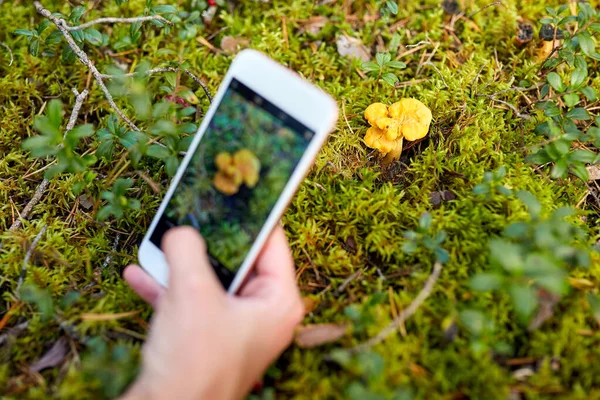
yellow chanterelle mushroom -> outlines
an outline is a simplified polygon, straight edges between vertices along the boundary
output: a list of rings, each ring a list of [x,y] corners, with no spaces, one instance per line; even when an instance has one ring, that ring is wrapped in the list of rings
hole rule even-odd
[[[259,179],[260,167],[260,162],[256,156],[250,151],[246,149],[241,149],[233,155],[226,152],[219,153],[215,158],[215,164],[218,170],[213,179],[213,183],[217,190],[226,195],[232,195],[237,193],[243,182],[247,187],[252,188],[256,185]]]
[[[405,98],[393,104],[389,107],[382,103],[374,103],[367,107],[365,111],[365,117],[371,126],[367,131],[364,140],[367,146],[378,150],[385,155],[384,163],[388,164],[398,159],[402,153],[403,140],[414,141],[422,138],[427,135],[432,119],[432,114],[429,108],[418,100],[410,98]]]

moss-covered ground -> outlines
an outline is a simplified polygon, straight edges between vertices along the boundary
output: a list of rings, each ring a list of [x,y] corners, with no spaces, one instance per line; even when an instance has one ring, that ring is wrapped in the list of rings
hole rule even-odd
[[[559,1],[506,0],[490,6],[487,0],[460,0],[463,17],[453,19],[436,0],[416,1],[400,0],[398,15],[380,16],[385,1],[339,1],[275,0],[231,2],[221,7],[211,23],[185,27],[181,22],[169,30],[144,24],[140,40],[133,45],[114,50],[115,43],[131,28],[120,24],[95,26],[110,39],[102,46],[86,45],[86,51],[102,72],[117,62],[131,72],[143,59],[153,66],[182,61],[215,92],[233,57],[221,50],[221,39],[228,35],[268,54],[332,94],[340,102],[340,120],[283,219],[296,262],[298,282],[310,308],[303,324],[349,323],[347,333],[334,343],[306,349],[293,345],[268,372],[258,398],[277,398],[578,399],[600,398],[600,330],[585,297],[600,287],[600,266],[596,257],[590,268],[567,271],[575,284],[540,327],[531,331],[516,315],[507,293],[474,291],[468,282],[473,275],[490,268],[488,242],[512,222],[529,219],[526,208],[515,197],[486,199],[473,194],[473,187],[482,181],[484,172],[506,166],[505,186],[533,192],[547,213],[561,206],[579,207],[579,224],[588,232],[591,244],[598,234],[592,196],[582,202],[589,186],[575,178],[552,180],[546,168],[535,168],[524,160],[529,148],[542,140],[532,132],[542,115],[529,104],[538,98],[538,91],[506,90],[523,84],[534,85],[545,80],[536,59],[537,31],[546,6],[559,6]],[[0,3],[0,41],[13,51],[14,62],[5,48],[0,46],[0,240],[0,393],[7,398],[92,398],[117,396],[134,376],[152,310],[120,279],[123,267],[136,260],[137,247],[169,184],[164,165],[147,156],[133,169],[122,150],[91,167],[98,174],[81,195],[74,193],[75,175],[65,174],[53,178],[40,201],[20,228],[8,232],[42,180],[48,160],[32,158],[21,146],[23,140],[36,134],[31,124],[54,97],[63,101],[67,118],[75,101],[71,88],[91,90],[79,115],[79,123],[90,122],[98,129],[105,127],[110,107],[84,64],[63,62],[59,56],[30,56],[26,38],[12,34],[17,29],[32,29],[43,20],[29,1],[6,0]],[[428,138],[405,150],[399,162],[385,169],[376,154],[362,140],[367,127],[362,111],[376,100],[389,104],[403,97],[415,97],[431,108],[434,118]],[[423,247],[409,255],[402,251],[405,230],[414,230],[423,212],[431,213],[433,232],[446,231],[443,247],[451,254],[430,296],[396,334],[349,361],[333,350],[352,347],[376,334],[419,293],[432,269],[434,256]],[[335,41],[341,34],[361,39],[371,55],[388,50],[408,68],[396,71],[400,83],[395,88],[363,73],[360,61],[339,55]],[[45,8],[68,15],[73,6],[81,4],[87,9],[82,22],[105,16],[142,16],[146,1],[43,1]],[[110,189],[118,175],[135,180],[127,195],[142,202],[140,210],[126,210],[123,218],[98,222],[95,216],[102,203],[100,192]],[[25,281],[39,286],[38,298],[50,295],[55,306],[50,318],[19,297],[17,285],[27,251],[44,225],[48,226],[28,261]],[[210,103],[187,76],[157,75],[147,81],[156,101],[166,96],[160,87],[176,80],[193,89],[199,100],[199,119]],[[482,337],[475,337],[458,315],[469,308],[484,312],[495,325]],[[66,340],[65,352],[48,368],[35,372],[30,368],[60,339]],[[530,21],[536,33],[534,41],[520,49],[513,40],[520,20]],[[534,117],[524,120],[504,104],[478,94],[493,95]],[[94,135],[81,143],[80,152],[95,152],[99,142]],[[126,96],[117,102],[144,130]],[[190,12],[197,2],[172,0],[179,11]],[[431,201],[439,192],[452,193],[451,200]],[[394,32],[400,36],[399,48],[390,48]],[[598,85],[595,63],[589,73]],[[495,351],[501,342],[506,352]]]

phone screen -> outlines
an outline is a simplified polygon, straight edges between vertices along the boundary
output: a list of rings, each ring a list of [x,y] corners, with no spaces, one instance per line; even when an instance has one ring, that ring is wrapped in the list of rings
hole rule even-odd
[[[220,280],[226,288],[230,285],[305,151],[315,133],[234,78],[230,84],[166,207],[150,239],[153,244],[160,248],[163,235],[172,227],[188,225],[197,229],[205,239],[210,260]]]

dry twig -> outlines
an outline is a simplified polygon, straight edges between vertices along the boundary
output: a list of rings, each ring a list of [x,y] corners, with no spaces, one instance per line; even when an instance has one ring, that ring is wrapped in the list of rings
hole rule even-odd
[[[210,102],[212,102],[213,99],[208,88],[204,83],[204,82],[194,75],[193,73],[186,69],[175,67],[165,67],[159,68],[151,69],[145,72],[146,75],[150,75],[158,73],[173,72],[178,72],[180,71],[186,74],[202,87]],[[103,79],[114,79],[118,77],[133,77],[139,75],[138,71],[137,72],[129,73],[118,76],[114,75],[102,74],[101,75]]]
[[[369,348],[380,343],[397,330],[407,319],[411,317],[427,298],[431,293],[436,282],[442,270],[442,265],[440,262],[436,262],[433,267],[433,270],[431,274],[428,278],[423,288],[407,308],[401,311],[398,316],[375,336],[368,340],[348,350],[354,353],[369,349]]]
[[[83,30],[97,24],[108,23],[118,23],[133,24],[138,22],[155,21],[160,21],[166,24],[173,26],[172,22],[159,15],[154,15],[150,16],[146,16],[129,18],[117,18],[111,17],[101,18],[76,26],[66,26],[67,31],[74,31]]]
[[[44,225],[38,234],[37,234],[32,243],[31,246],[27,252],[23,262],[21,271],[17,285],[16,292],[18,293],[19,290],[24,281],[26,274],[28,264],[31,257],[39,241],[47,229],[47,225],[45,223]]]
[[[6,44],[4,42],[0,42],[0,46],[4,47],[8,52],[10,56],[10,61],[8,67],[12,66],[14,60],[12,51],[10,47]]]
[[[114,241],[110,252],[106,257],[101,267],[102,270],[106,268],[111,262],[113,257],[113,254],[116,250],[118,246],[120,239],[121,235],[117,234]]]
[[[515,112],[515,115],[520,118],[527,120],[528,120],[532,117],[530,115],[521,113],[515,106],[503,100],[498,99],[494,96],[493,95],[481,94],[477,94],[477,96],[481,96],[486,97],[495,102],[501,103],[502,104],[508,107]]]

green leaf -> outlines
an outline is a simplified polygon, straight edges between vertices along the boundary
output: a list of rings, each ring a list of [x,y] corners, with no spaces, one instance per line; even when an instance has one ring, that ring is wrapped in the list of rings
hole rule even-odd
[[[562,92],[566,90],[566,87],[562,81],[559,75],[555,72],[550,72],[547,76],[547,80],[550,85],[558,92]]]
[[[387,72],[389,73],[385,73],[382,77],[382,80],[388,84],[389,85],[395,87],[395,85],[399,80],[397,76],[395,74],[391,73]]]
[[[383,66],[389,62],[391,61],[391,56],[389,53],[385,52],[383,53],[377,53],[376,55],[376,59],[377,63],[379,66]]]
[[[436,247],[434,250],[434,254],[437,261],[441,263],[446,263],[450,260],[450,256],[448,252],[444,249],[440,247]]]
[[[567,173],[568,167],[567,161],[563,158],[556,162],[551,171],[551,177],[555,179],[564,177]]]
[[[69,19],[72,23],[77,23],[86,11],[85,7],[81,6],[76,6],[71,12]]]
[[[50,123],[56,128],[59,129],[62,123],[62,113],[63,109],[61,101],[57,99],[53,99],[48,103],[47,110],[46,114]]]
[[[426,231],[430,229],[432,224],[432,215],[427,212],[422,214],[419,220],[419,228],[423,230],[424,231]]]
[[[168,148],[164,147],[161,146],[157,144],[152,144],[148,149],[146,154],[151,157],[161,159],[165,159],[169,157],[170,157],[171,153]]]
[[[404,62],[396,61],[391,61],[386,64],[386,67],[398,69],[403,69],[407,67],[407,66]]]
[[[589,179],[589,174],[587,169],[584,164],[580,163],[573,163],[570,167],[570,171],[577,177],[586,183]]]
[[[520,247],[517,245],[501,239],[493,239],[489,241],[490,258],[505,269],[505,270],[511,272],[523,270],[524,261],[522,256]]]
[[[595,51],[595,45],[594,41],[588,31],[583,31],[576,35],[579,42],[580,47],[584,54],[591,58],[598,60],[600,57]]]
[[[397,15],[398,13],[398,4],[394,1],[389,0],[385,2],[388,9],[393,15]]]
[[[585,163],[592,163],[597,155],[595,153],[589,150],[585,150],[581,149],[580,150],[576,150],[570,153],[569,155],[569,159],[573,161],[577,161]]]
[[[590,120],[590,116],[588,112],[583,108],[579,107],[571,110],[566,114],[566,117],[569,118],[577,120]]]
[[[78,139],[88,137],[94,134],[94,126],[91,124],[83,124],[85,125],[80,125],[75,127],[68,132],[66,136]]]
[[[100,209],[96,216],[96,220],[103,221],[107,219],[112,215],[114,214],[114,211],[112,206],[108,205]]]
[[[29,45],[29,51],[32,56],[38,56],[40,44],[40,40],[36,38],[32,40]]]
[[[540,215],[542,209],[541,205],[537,199],[534,195],[527,191],[518,191],[517,196],[523,203],[528,209],[530,213],[534,218]]]
[[[86,40],[91,44],[96,46],[100,46],[103,42],[103,38],[101,33],[97,30],[92,28],[89,28],[84,30],[84,34],[85,40]]]
[[[61,133],[55,125],[51,123],[49,118],[45,116],[38,116],[34,119],[34,123],[33,125],[36,130],[44,135],[47,135],[56,145],[61,141],[62,137]]]
[[[112,192],[118,195],[123,195],[126,191],[128,189],[133,185],[133,181],[132,179],[124,178],[118,178],[113,185]]]
[[[171,156],[166,159],[165,164],[165,170],[170,177],[171,175],[171,177],[175,175],[179,166],[179,160],[177,156]]]
[[[589,292],[587,296],[588,303],[590,306],[590,308],[594,317],[599,324],[600,322],[600,297],[597,295],[591,292]]]
[[[38,311],[41,315],[42,320],[46,321],[51,319],[54,314],[54,308],[52,296],[48,290],[42,289],[30,282],[25,282],[20,289],[20,298],[24,301],[35,304]]]
[[[63,36],[60,31],[56,30],[55,29],[45,40],[45,44],[50,45],[55,45],[61,42],[63,37]]]
[[[177,10],[174,6],[170,5],[157,5],[152,7],[152,12],[157,14],[170,13],[175,13],[178,11]]]
[[[568,93],[563,96],[563,98],[567,107],[571,108],[575,106],[580,100],[579,95],[576,93]]]
[[[372,61],[368,61],[361,64],[361,69],[368,72],[378,71],[380,70],[380,66],[376,63]]]
[[[30,37],[35,35],[36,33],[32,31],[24,29],[16,29],[13,33],[13,34],[18,35],[26,36]]]
[[[493,329],[493,325],[484,314],[478,311],[474,310],[464,310],[459,313],[459,319],[471,334],[477,337],[481,336],[487,332],[491,331]]]
[[[584,95],[588,101],[595,101],[597,98],[597,94],[596,89],[590,86],[586,86],[588,87],[585,87],[580,90]]]
[[[96,151],[96,155],[101,158],[110,159],[110,156],[111,158],[114,147],[114,143],[111,139],[106,141],[102,142],[98,147]]]
[[[538,303],[536,291],[532,287],[519,284],[513,284],[508,287],[508,291],[511,297],[514,309],[521,318],[525,320],[530,317],[537,307]]]
[[[506,226],[503,232],[503,235],[509,238],[518,239],[522,239],[526,237],[529,230],[529,225],[525,222],[516,222]]]
[[[472,278],[470,284],[471,288],[478,291],[488,291],[500,289],[502,286],[504,281],[502,276],[498,274],[492,273],[479,273]]]

